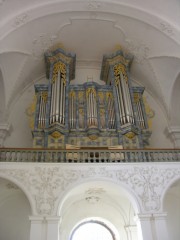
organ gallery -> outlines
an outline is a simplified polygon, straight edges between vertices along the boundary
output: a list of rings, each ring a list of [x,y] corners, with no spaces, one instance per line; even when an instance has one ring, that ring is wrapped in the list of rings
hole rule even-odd
[[[148,144],[148,140],[151,134],[148,125],[147,116],[143,100],[144,87],[133,86],[130,74],[130,67],[133,60],[133,56],[120,50],[110,55],[104,55],[103,57],[100,78],[105,84],[101,85],[90,79],[83,84],[73,84],[73,79],[75,79],[76,59],[76,54],[68,53],[61,49],[57,49],[53,51],[47,51],[45,54],[46,76],[48,80],[48,84],[35,84],[36,101],[35,122],[33,132],[33,147],[60,148],[64,148],[68,145],[76,147],[116,147],[120,146],[123,148],[143,148]]]

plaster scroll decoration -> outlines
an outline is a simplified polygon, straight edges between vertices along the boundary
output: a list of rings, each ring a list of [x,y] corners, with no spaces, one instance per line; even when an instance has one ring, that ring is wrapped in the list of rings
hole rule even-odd
[[[13,25],[16,27],[20,26],[27,23],[28,19],[28,14],[26,13],[24,13],[16,17]]]
[[[18,186],[10,182],[6,184],[7,189],[19,190]]]
[[[33,39],[32,44],[33,45],[32,48],[32,53],[33,57],[37,60],[43,59],[44,55],[44,51],[45,52],[49,49],[51,48],[56,44],[58,36],[56,35],[54,35],[50,36],[44,33],[43,33],[38,36],[38,37]]]
[[[125,41],[126,43],[126,47],[127,51],[134,55],[134,61],[138,63],[143,64],[143,61],[147,59],[149,55],[150,51],[150,49],[147,45],[142,42],[138,42],[134,40],[130,40],[126,39]]]
[[[159,27],[161,31],[165,33],[165,34],[169,36],[173,36],[174,34],[174,29],[169,23],[165,22],[160,22],[160,23]]]
[[[106,192],[103,188],[89,188],[85,193],[85,199],[88,203],[92,204],[96,204],[101,200],[101,196]]]
[[[150,211],[159,211],[162,206],[161,205],[161,200],[162,193],[167,184],[176,177],[180,175],[180,169],[162,169],[154,167],[136,167],[132,170],[128,169],[127,171],[119,170],[116,173],[119,180],[126,183],[132,189],[135,191],[142,202],[142,206],[143,206],[145,211],[149,212]]]
[[[167,185],[175,179],[179,177],[180,179],[180,168],[163,168],[150,166],[140,167],[124,166],[117,169],[107,167],[80,167],[80,168],[69,166],[67,167],[39,165],[41,166],[26,167],[7,169],[0,168],[0,174],[14,178],[19,184],[21,186],[23,185],[31,197],[32,200],[35,207],[35,211],[40,215],[50,215],[54,214],[59,201],[59,197],[66,191],[75,184],[83,182],[87,180],[101,179],[112,180],[118,184],[122,184],[129,189],[131,189],[134,196],[139,202],[141,206],[141,210],[148,212],[161,210],[162,194]],[[91,189],[85,194],[88,202],[93,204],[99,202],[103,193],[104,195],[104,189]]]
[[[42,214],[51,215],[54,209],[55,202],[56,202],[61,191],[63,191],[67,186],[78,178],[77,173],[76,173],[72,171],[63,171],[58,167],[36,167],[34,170],[35,173],[31,178],[30,182],[31,188],[35,190],[34,194],[34,198],[36,202],[37,212],[42,215]]]
[[[17,180],[21,185],[22,183],[32,197],[35,205],[37,213],[41,215],[50,215],[53,213],[55,202],[56,202],[61,191],[65,190],[68,185],[78,179],[79,172],[71,170],[71,171],[67,170],[61,171],[59,167],[35,167],[30,170],[26,168],[22,169],[0,169],[0,173],[4,174],[13,178]]]
[[[89,1],[87,6],[88,10],[95,11],[99,9],[100,7],[101,9],[101,3],[100,3],[97,1],[91,0]]]

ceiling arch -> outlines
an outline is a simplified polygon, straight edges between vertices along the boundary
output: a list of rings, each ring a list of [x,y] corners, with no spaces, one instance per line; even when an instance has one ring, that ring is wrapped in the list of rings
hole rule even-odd
[[[0,48],[3,52],[0,56],[0,62],[5,71],[3,77],[6,102],[6,108],[11,109],[17,96],[36,80],[40,78],[45,73],[44,60],[43,56],[45,51],[58,43],[62,43],[68,52],[75,52],[77,55],[77,73],[84,69],[100,71],[101,63],[103,54],[113,53],[119,44],[134,56],[134,60],[131,69],[132,78],[140,85],[145,87],[147,92],[151,94],[155,100],[159,103],[167,117],[171,106],[172,90],[173,84],[175,80],[180,56],[180,29],[178,21],[180,17],[180,5],[178,1],[173,0],[171,3],[167,0],[162,4],[154,0],[150,1],[137,0],[136,3],[131,0],[124,1],[86,0],[70,0],[66,1],[58,0],[33,0],[28,2],[24,0],[21,1],[17,0],[11,1],[4,0],[0,5]],[[7,69],[9,63],[12,67]]]

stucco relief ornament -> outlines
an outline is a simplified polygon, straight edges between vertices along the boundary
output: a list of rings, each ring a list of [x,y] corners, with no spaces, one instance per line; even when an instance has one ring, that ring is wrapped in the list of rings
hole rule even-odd
[[[76,174],[73,174],[73,172],[65,171],[61,172],[59,168],[57,167],[42,168],[38,167],[34,169],[36,173],[36,177],[35,179],[31,178],[31,184],[35,189],[36,191],[34,197],[36,201],[36,203],[37,209],[39,214],[45,214],[49,215],[53,212],[55,203],[58,198],[60,192],[64,190],[67,186],[77,178]]]
[[[13,177],[15,179],[22,185],[25,187],[32,197],[34,201],[36,208],[37,213],[41,215],[51,215],[53,212],[55,203],[58,198],[59,194],[70,184],[78,179],[80,174],[79,171],[70,170],[65,170],[61,171],[59,167],[35,167],[34,169],[28,170],[27,168],[23,169],[0,169],[0,173],[4,174],[7,176]]]
[[[28,19],[28,14],[27,13],[23,13],[23,14],[16,17],[14,22],[14,26],[18,26],[17,27],[26,23],[27,23]]]
[[[88,2],[88,4],[87,8],[90,10],[94,10],[94,11],[99,9],[101,6],[101,5],[98,1],[94,1],[92,0]]]
[[[134,55],[134,61],[138,63],[143,63],[143,61],[147,59],[149,55],[150,49],[148,46],[141,42],[139,42],[132,40],[126,40],[126,45],[127,51]]]
[[[57,35],[48,36],[47,34],[43,33],[38,36],[38,37],[33,39],[32,44],[33,45],[32,48],[32,54],[36,59],[40,59],[44,57],[44,52],[48,50],[46,49],[49,49],[54,46],[58,37],[57,36]]]
[[[135,191],[142,202],[142,206],[143,206],[145,211],[156,211],[160,210],[161,206],[161,200],[162,192],[168,183],[174,178],[178,176],[180,176],[180,169],[161,169],[153,167],[139,168],[141,167],[136,167],[132,170],[128,169],[127,171],[121,170],[117,171],[116,173],[119,180],[126,183],[128,185]]]
[[[164,22],[160,22],[160,30],[166,34],[166,35],[173,36],[174,34],[174,28],[168,23]]]

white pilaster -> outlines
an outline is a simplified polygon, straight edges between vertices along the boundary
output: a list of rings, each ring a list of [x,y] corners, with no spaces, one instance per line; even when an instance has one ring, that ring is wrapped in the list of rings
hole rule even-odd
[[[137,226],[135,225],[127,225],[129,226],[125,226],[125,227],[128,237],[129,240],[134,240],[138,239],[137,236]]]
[[[30,236],[30,240],[44,240],[43,237],[43,226],[44,218],[40,216],[30,216],[29,218],[31,222]]]
[[[137,223],[137,228],[138,240],[155,240],[154,237],[154,235],[152,227],[152,214],[139,214],[135,217],[136,225]]]
[[[166,213],[154,213],[153,215],[154,223],[156,234],[156,240],[169,240],[168,232],[167,227],[166,219],[167,215]]]
[[[47,240],[59,240],[59,227],[60,217],[46,217],[47,223]]]

